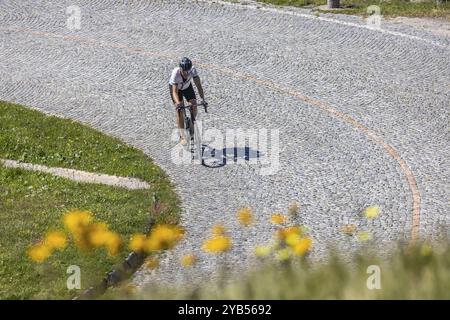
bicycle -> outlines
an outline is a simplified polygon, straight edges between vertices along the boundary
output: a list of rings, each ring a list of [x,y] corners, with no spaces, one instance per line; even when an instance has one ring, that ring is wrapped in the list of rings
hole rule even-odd
[[[193,105],[191,104],[181,106],[177,107],[177,110],[184,110],[184,134],[192,155],[192,159],[195,159],[195,154],[194,147],[196,147],[197,155],[201,164],[203,161],[203,150],[201,138],[201,133],[198,127],[193,111]],[[205,101],[201,103],[196,106],[203,106],[206,114],[208,113],[207,109],[208,105]],[[186,109],[189,110],[189,116],[185,111]]]

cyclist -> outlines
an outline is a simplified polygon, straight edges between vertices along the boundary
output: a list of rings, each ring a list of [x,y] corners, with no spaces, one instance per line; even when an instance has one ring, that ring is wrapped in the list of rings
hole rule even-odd
[[[206,103],[204,99],[204,94],[200,79],[195,68],[192,64],[191,60],[186,57],[183,57],[178,67],[173,70],[169,82],[170,94],[176,109],[178,122],[178,126],[180,133],[180,143],[185,146],[186,140],[184,134],[184,109],[178,109],[176,108],[183,105],[183,97],[191,104],[193,105],[194,118],[197,114],[197,107],[196,96],[191,81],[192,78],[198,90],[202,103]]]

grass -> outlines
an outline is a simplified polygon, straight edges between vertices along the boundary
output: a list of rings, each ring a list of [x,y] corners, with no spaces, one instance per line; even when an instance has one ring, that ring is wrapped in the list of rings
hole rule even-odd
[[[97,282],[128,253],[127,247],[115,258],[109,257],[104,251],[99,249],[91,254],[80,253],[70,245],[65,251],[57,253],[44,263],[40,264],[33,263],[26,257],[26,250],[30,245],[39,241],[46,231],[62,227],[61,218],[66,211],[77,208],[92,211],[97,219],[107,222],[112,230],[118,232],[126,242],[133,233],[144,232],[151,217],[160,223],[178,223],[180,210],[178,200],[165,174],[142,152],[124,144],[116,138],[109,137],[87,126],[68,120],[46,115],[15,104],[0,102],[0,157],[43,165],[69,168],[122,176],[136,177],[149,182],[152,187],[148,190],[130,190],[94,184],[83,184],[46,174],[15,169],[6,168],[0,165],[0,299],[69,299],[79,292],[66,290],[67,266],[78,265],[81,269],[81,285],[85,288]],[[160,215],[155,216],[151,209],[153,193],[164,205]]]
[[[345,262],[341,257],[331,253],[325,263],[319,264],[310,263],[307,259],[288,263],[279,263],[271,262],[263,263],[259,269],[237,277],[230,282],[221,280],[190,288],[170,288],[154,286],[148,288],[142,293],[137,293],[131,285],[125,286],[109,293],[107,297],[113,299],[216,299],[224,300],[231,299],[261,300],[306,299],[450,299],[450,243],[432,248],[427,245],[419,245],[410,248],[400,247],[392,255],[389,259],[383,259],[368,255],[367,251],[354,255],[352,263]],[[378,266],[380,273],[380,289],[373,288],[369,289],[367,285],[368,278],[372,277],[369,282],[373,284],[374,271],[368,266]]]
[[[439,5],[436,1],[428,0],[420,2],[412,2],[405,0],[392,0],[388,1],[376,0],[341,0],[341,10],[335,11],[322,10],[319,12],[325,12],[340,13],[364,16],[370,15],[367,11],[367,7],[371,5],[376,5],[380,7],[382,16],[387,17],[405,16],[410,17],[442,17],[450,19],[450,2],[445,0]],[[328,4],[326,0],[259,0],[258,2],[280,5],[301,7],[308,6],[316,6]]]

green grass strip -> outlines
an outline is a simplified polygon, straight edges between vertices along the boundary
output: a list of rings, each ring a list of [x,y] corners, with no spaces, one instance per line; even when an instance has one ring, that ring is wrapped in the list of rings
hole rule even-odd
[[[70,209],[92,210],[96,220],[106,221],[112,230],[118,232],[127,242],[132,234],[145,231],[150,217],[161,223],[178,223],[180,211],[179,202],[168,179],[161,169],[157,166],[142,152],[123,143],[118,139],[109,137],[89,127],[70,120],[45,115],[37,111],[13,104],[0,102],[0,158],[3,158],[56,167],[61,167],[128,177],[135,177],[149,182],[151,190],[129,190],[104,185],[79,183],[47,174],[16,169],[11,169],[0,166],[0,299],[67,299],[77,295],[79,291],[69,291],[66,286],[67,275],[66,270],[69,265],[78,265],[81,269],[81,284],[84,289],[96,283],[109,271],[126,256],[129,251],[126,247],[116,258],[109,257],[102,248],[90,254],[81,253],[71,245],[65,250],[54,255],[47,261],[41,264],[32,263],[25,254],[29,245],[38,242],[48,230],[62,228],[61,216]],[[164,204],[157,216],[151,211],[153,193]]]

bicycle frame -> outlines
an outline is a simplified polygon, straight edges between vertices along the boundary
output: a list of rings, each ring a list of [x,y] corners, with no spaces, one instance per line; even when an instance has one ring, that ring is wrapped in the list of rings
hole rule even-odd
[[[195,121],[195,119],[193,113],[193,106],[192,104],[188,104],[186,105],[182,105],[184,106],[177,107],[177,110],[189,109],[190,113]],[[207,109],[208,105],[209,104],[203,103],[198,104],[195,106],[204,106],[205,113],[208,113]]]
[[[203,164],[203,151],[200,134],[196,131],[196,118],[193,111],[193,104],[189,104],[178,107],[177,106],[177,110],[184,110],[189,109],[189,115],[184,111],[184,127],[186,137],[188,142],[190,146],[190,151],[192,154],[192,159],[194,159],[194,146],[197,145],[197,152],[198,158]],[[201,103],[196,106],[204,106],[205,113],[207,113],[207,103]]]

